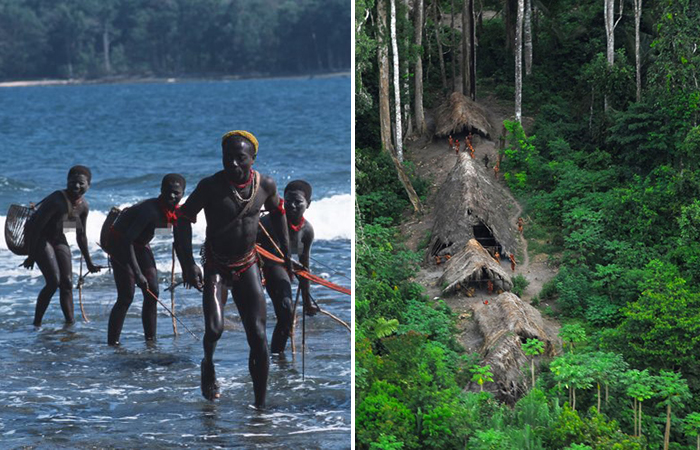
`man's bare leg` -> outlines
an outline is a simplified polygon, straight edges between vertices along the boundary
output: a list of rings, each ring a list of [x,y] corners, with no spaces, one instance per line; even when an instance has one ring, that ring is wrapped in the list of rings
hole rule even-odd
[[[272,336],[270,347],[271,353],[280,353],[284,352],[287,341],[291,333],[293,312],[292,291],[289,277],[282,265],[271,265],[266,267],[265,276],[267,284],[266,289],[272,302],[277,320]]]
[[[213,400],[219,397],[219,386],[216,380],[213,358],[217,343],[223,333],[224,319],[223,312],[226,301],[225,288],[222,278],[218,273],[205,268],[203,300],[203,310],[205,321],[205,333],[203,341],[204,357],[201,363],[201,387],[202,395],[209,400]]]
[[[265,407],[267,384],[269,369],[269,352],[266,331],[266,306],[261,284],[258,266],[254,265],[241,275],[241,279],[233,283],[232,293],[244,326],[250,350],[249,359],[249,369],[253,382],[255,401],[255,407],[261,409]]]
[[[36,257],[36,262],[45,279],[45,285],[40,292],[38,296],[33,323],[35,327],[41,326],[41,322],[50,302],[51,298],[59,287],[60,279],[60,270],[53,246],[49,243],[45,243]]]

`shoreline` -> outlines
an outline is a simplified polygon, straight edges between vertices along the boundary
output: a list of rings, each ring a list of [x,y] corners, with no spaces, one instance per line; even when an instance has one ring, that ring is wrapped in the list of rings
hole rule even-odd
[[[351,77],[351,70],[336,72],[326,72],[317,74],[283,75],[275,76],[269,75],[263,75],[257,76],[253,75],[247,76],[226,75],[218,76],[190,76],[186,75],[173,77],[123,76],[106,77],[91,79],[80,78],[68,79],[50,79],[28,80],[0,81],[0,88],[47,86],[84,85],[120,84],[176,83],[183,82],[210,81],[229,81],[252,80],[264,79],[268,80],[277,79],[324,79],[342,77]]]

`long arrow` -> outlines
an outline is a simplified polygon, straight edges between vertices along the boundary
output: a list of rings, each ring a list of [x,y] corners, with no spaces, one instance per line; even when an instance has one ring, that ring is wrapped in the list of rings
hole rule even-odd
[[[319,276],[312,274],[304,268],[304,266],[297,262],[292,260],[294,266],[299,267],[293,271],[299,277],[301,277],[313,282],[324,286],[347,295],[351,295],[351,290],[347,288],[335,284]],[[278,263],[284,263],[283,259],[274,255],[256,243],[256,249],[259,254],[265,258]]]

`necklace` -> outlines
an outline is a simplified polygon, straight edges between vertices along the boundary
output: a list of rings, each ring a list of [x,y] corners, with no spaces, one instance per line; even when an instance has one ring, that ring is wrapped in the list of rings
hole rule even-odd
[[[253,181],[253,178],[254,172],[252,168],[250,169],[248,180],[241,184],[237,184],[232,181],[229,181],[230,184],[238,189],[242,189],[246,187]]]
[[[294,230],[296,232],[300,231],[305,222],[305,220],[303,216],[302,217],[298,224],[296,225],[294,225],[290,220],[289,225],[293,231]]]
[[[239,193],[235,185],[231,184],[231,190],[237,200],[242,203],[247,203],[253,199],[256,193],[257,189],[257,185],[253,181],[250,196],[245,200]],[[250,182],[254,179],[256,174],[253,171],[249,180]],[[248,183],[247,183],[242,187],[245,188]]]
[[[159,206],[165,217],[168,227],[172,224],[174,224],[177,222],[178,216],[179,205],[176,205],[173,210],[168,209],[165,200],[159,197],[158,202]]]

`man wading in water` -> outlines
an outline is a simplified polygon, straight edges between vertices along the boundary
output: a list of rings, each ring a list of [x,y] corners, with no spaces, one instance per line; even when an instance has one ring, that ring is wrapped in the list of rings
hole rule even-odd
[[[284,197],[287,213],[287,220],[291,251],[299,256],[300,263],[305,267],[309,268],[310,251],[314,238],[314,231],[312,226],[303,216],[311,202],[312,186],[304,180],[296,180],[289,183],[284,189]],[[277,319],[277,324],[273,333],[271,344],[271,353],[283,353],[292,328],[293,312],[293,301],[290,275],[281,264],[266,260],[263,269],[265,277],[267,291],[272,301]],[[278,254],[275,245],[279,246],[280,238],[271,228],[271,216],[264,216],[261,221],[261,229],[258,234],[258,240],[263,248],[273,254]],[[299,282],[305,307],[306,315],[313,316],[319,311],[318,307],[312,303],[309,291],[309,280],[300,277]],[[271,243],[265,231],[269,232],[276,243]]]
[[[99,272],[100,268],[94,265],[88,250],[86,231],[86,223],[89,210],[88,202],[82,197],[90,187],[91,173],[87,167],[78,165],[69,169],[66,189],[54,192],[42,200],[40,205],[28,222],[26,228],[26,238],[28,245],[28,256],[22,265],[30,270],[36,262],[47,283],[38,295],[33,325],[37,327],[41,326],[43,316],[56,290],[60,288],[60,305],[67,324],[74,324],[74,310],[72,286],[72,272],[71,253],[64,232],[75,228],[77,244],[86,262],[88,271],[92,273]]]
[[[229,285],[244,326],[250,350],[249,368],[253,382],[256,408],[264,408],[269,367],[269,354],[266,333],[266,309],[255,247],[260,211],[263,206],[269,211],[274,231],[281,238],[280,247],[285,256],[287,269],[291,272],[291,262],[289,258],[287,226],[284,207],[273,180],[251,169],[258,151],[258,141],[252,134],[244,131],[231,131],[222,137],[222,161],[224,170],[201,180],[179,211],[178,225],[175,229],[175,245],[186,285],[203,289],[203,310],[205,322],[204,357],[201,363],[201,389],[204,397],[211,400],[219,397],[219,387],[216,381],[213,357],[217,342],[222,335],[224,322],[223,313]],[[191,225],[203,208],[207,220],[206,239],[202,250],[204,275],[195,263],[192,253],[192,236]]]
[[[168,174],[162,180],[160,197],[145,200],[122,211],[109,231],[108,247],[106,251],[112,256],[115,283],[117,288],[118,297],[109,317],[108,336],[108,345],[119,345],[119,340],[126,314],[133,300],[136,285],[142,290],[144,299],[142,313],[142,320],[146,342],[155,340],[157,319],[157,301],[152,295],[159,296],[157,272],[154,256],[149,245],[154,236],[156,228],[169,228],[176,222],[176,208],[183,196],[186,183],[184,177],[178,174]]]

